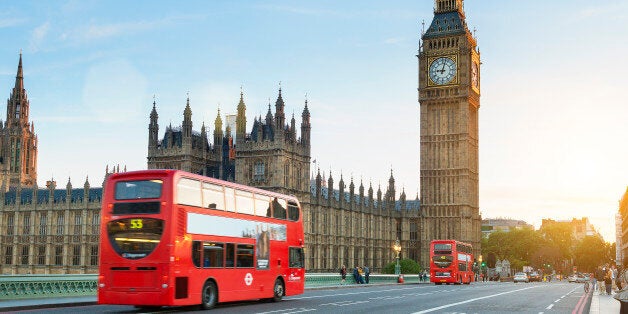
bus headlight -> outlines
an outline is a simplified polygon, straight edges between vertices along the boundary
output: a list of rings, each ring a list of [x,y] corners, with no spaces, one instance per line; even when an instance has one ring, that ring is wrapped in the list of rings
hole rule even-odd
[[[162,283],[162,288],[166,289],[167,287],[168,289],[168,284],[164,283],[163,285]]]

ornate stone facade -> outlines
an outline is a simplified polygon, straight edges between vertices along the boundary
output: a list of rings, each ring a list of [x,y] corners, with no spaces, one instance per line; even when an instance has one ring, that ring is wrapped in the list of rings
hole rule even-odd
[[[351,268],[357,265],[368,265],[372,271],[378,272],[387,264],[395,261],[395,254],[391,248],[398,238],[402,248],[399,258],[419,259],[419,241],[418,228],[421,219],[418,199],[406,201],[406,194],[403,190],[399,200],[395,200],[395,186],[392,172],[385,194],[379,187],[375,195],[371,184],[366,193],[362,181],[357,191],[352,178],[347,188],[341,174],[337,190],[333,189],[334,179],[330,176],[326,183],[319,173],[311,183],[311,204],[308,211],[304,211],[304,225],[306,232],[306,264],[309,272],[335,272],[343,265]]]
[[[422,34],[422,44],[418,53],[419,65],[420,138],[420,191],[422,219],[420,224],[421,244],[420,262],[422,266],[429,266],[429,242],[434,239],[455,239],[469,243],[473,246],[475,257],[480,255],[481,219],[479,212],[478,123],[478,112],[480,105],[480,55],[475,39],[467,27],[463,5],[463,0],[435,0],[433,20],[427,31]]]
[[[55,181],[49,181],[46,189],[19,187],[0,194],[0,274],[37,274],[98,273],[98,252],[99,230],[102,188],[91,188],[87,178],[82,188],[73,188],[69,180],[65,189],[56,189]]]

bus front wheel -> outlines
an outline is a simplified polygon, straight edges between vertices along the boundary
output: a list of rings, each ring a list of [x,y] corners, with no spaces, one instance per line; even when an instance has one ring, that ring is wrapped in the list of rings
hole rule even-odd
[[[284,285],[282,280],[278,279],[276,279],[273,290],[274,292],[274,294],[272,300],[273,302],[277,302],[281,301],[284,294]]]
[[[217,301],[217,288],[214,282],[212,281],[208,281],[204,284],[202,292],[202,299],[201,308],[207,310],[212,308],[216,305]]]

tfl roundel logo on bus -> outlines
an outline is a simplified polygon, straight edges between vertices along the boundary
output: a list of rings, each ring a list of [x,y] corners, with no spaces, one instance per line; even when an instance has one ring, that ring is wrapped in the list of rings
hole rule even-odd
[[[244,281],[247,286],[250,286],[251,285],[253,281],[253,277],[251,273],[247,273],[244,278]]]

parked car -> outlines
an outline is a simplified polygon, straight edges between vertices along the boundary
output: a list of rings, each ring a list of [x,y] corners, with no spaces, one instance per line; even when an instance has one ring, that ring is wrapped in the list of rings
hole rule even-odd
[[[526,273],[522,272],[518,272],[514,275],[513,279],[514,283],[521,282],[529,282],[529,279]]]
[[[539,282],[541,281],[541,277],[538,272],[531,272],[529,277],[529,281],[532,282],[534,281]]]

